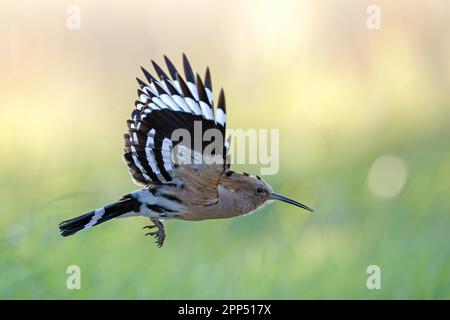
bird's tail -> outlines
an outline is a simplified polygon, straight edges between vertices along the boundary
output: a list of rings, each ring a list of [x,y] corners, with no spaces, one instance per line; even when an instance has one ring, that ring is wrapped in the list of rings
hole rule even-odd
[[[58,225],[62,236],[66,237],[72,235],[81,230],[87,229],[91,227],[99,224],[124,214],[135,211],[139,210],[141,203],[137,200],[133,198],[129,195],[127,195],[117,202],[84,214],[62,222]]]

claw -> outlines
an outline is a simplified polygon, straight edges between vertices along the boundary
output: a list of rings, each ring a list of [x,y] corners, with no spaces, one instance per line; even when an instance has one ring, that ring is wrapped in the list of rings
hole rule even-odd
[[[155,231],[149,232],[144,235],[146,236],[151,236],[155,238],[155,242],[158,248],[162,247],[166,236],[164,227],[162,223],[157,219],[155,218],[151,218],[151,221],[155,224],[143,227],[143,229],[150,229],[157,228],[157,230]]]

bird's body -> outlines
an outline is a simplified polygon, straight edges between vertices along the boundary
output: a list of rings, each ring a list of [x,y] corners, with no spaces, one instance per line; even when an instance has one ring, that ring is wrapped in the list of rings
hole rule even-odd
[[[156,63],[152,62],[160,80],[156,80],[149,72],[142,68],[148,82],[137,79],[140,86],[136,108],[132,113],[132,119],[127,121],[129,131],[125,136],[124,158],[134,182],[146,186],[123,197],[117,202],[60,223],[61,235],[67,236],[117,217],[144,216],[150,218],[154,225],[147,227],[158,229],[147,234],[155,237],[159,246],[163,244],[165,237],[164,227],[160,221],[172,219],[196,221],[210,219],[220,219],[238,216],[254,211],[269,200],[281,200],[311,211],[311,209],[297,202],[273,193],[271,186],[257,176],[231,171],[227,154],[230,142],[225,142],[226,113],[224,93],[220,92],[217,107],[214,112],[211,79],[208,68],[203,82],[199,75],[195,78],[187,58],[183,54],[183,63],[186,80],[183,79],[167,57],[165,59],[171,78],[170,79]]]

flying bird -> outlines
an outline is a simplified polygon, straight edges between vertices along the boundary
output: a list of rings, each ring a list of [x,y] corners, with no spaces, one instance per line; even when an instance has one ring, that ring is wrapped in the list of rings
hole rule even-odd
[[[138,78],[138,99],[127,123],[128,131],[124,136],[125,144],[123,158],[135,183],[144,187],[126,195],[116,202],[60,223],[59,228],[62,236],[69,236],[117,217],[144,216],[150,218],[152,224],[144,227],[150,229],[146,235],[154,237],[158,247],[162,246],[166,236],[163,221],[173,219],[192,221],[228,218],[248,214],[270,200],[279,200],[313,212],[313,210],[306,205],[273,192],[272,187],[258,176],[232,171],[228,154],[230,139],[224,139],[226,127],[226,105],[224,92],[221,88],[216,107],[214,108],[211,75],[208,67],[203,79],[193,71],[187,57],[183,54],[184,79],[166,55],[164,58],[169,75],[157,64],[152,60],[157,78],[141,67],[146,82]],[[201,128],[201,138],[209,129],[219,133],[213,140],[221,145],[208,154],[205,152],[209,141],[198,143],[174,138],[174,133],[181,129],[195,137],[195,131]]]

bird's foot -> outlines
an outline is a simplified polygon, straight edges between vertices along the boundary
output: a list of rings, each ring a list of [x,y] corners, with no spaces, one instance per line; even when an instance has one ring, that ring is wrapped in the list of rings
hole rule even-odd
[[[144,235],[147,236],[152,236],[156,239],[155,243],[156,243],[158,247],[162,247],[163,244],[166,236],[164,227],[162,223],[162,222],[155,218],[151,218],[151,221],[155,224],[153,225],[146,226],[142,229],[150,229],[157,228],[157,230],[155,231],[149,232]]]

